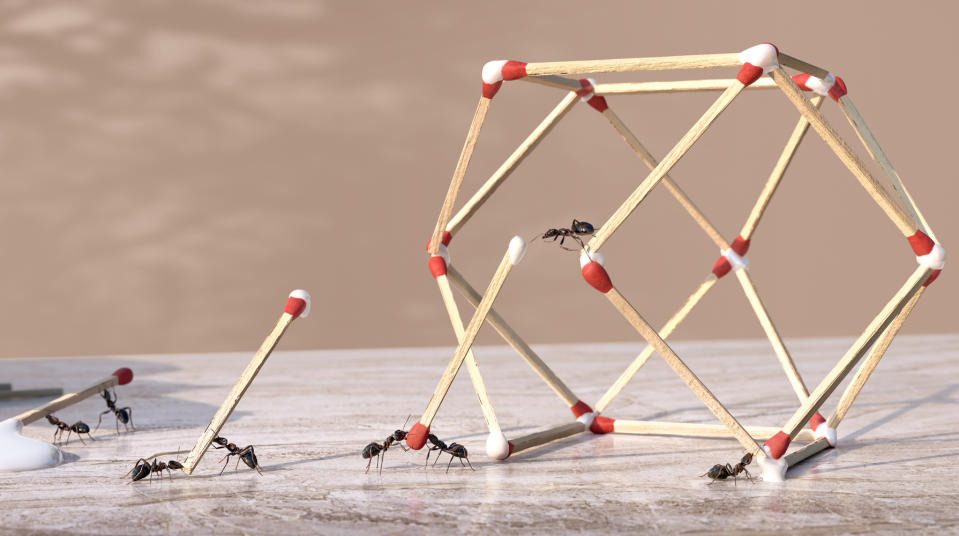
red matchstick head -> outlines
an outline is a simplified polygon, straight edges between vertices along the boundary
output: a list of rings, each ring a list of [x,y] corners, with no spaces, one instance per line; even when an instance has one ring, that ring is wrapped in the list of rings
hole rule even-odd
[[[419,422],[417,422],[408,432],[406,436],[406,442],[409,447],[415,450],[421,449],[426,443],[430,428]]]
[[[602,265],[594,261],[588,263],[583,266],[581,272],[584,279],[594,288],[604,294],[610,291],[613,287],[607,272]]]
[[[118,377],[118,385],[125,385],[131,382],[133,378],[133,371],[129,368],[124,367],[116,370],[111,375]]]
[[[305,318],[309,315],[310,309],[310,295],[306,290],[298,289],[291,292],[285,306],[284,312],[290,314],[295,319],[302,317]]]

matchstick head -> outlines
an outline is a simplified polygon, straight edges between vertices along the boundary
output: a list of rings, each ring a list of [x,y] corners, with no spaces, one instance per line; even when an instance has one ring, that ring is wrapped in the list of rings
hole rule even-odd
[[[508,251],[511,264],[515,266],[522,260],[526,253],[527,243],[521,236],[514,236],[511,240],[508,247]]]
[[[601,113],[608,109],[609,107],[605,97],[595,95],[594,88],[596,81],[593,79],[578,79],[579,82],[582,87],[577,93],[581,100]]]
[[[811,91],[821,96],[828,96],[838,102],[839,98],[847,94],[847,90],[844,82],[841,78],[829,73],[824,80],[805,73],[800,73],[792,77],[793,82],[801,89],[805,91]]]
[[[486,452],[488,457],[495,460],[504,460],[509,457],[512,452],[512,445],[507,440],[504,434],[494,432],[489,434],[486,443]]]
[[[745,86],[748,86],[757,80],[762,75],[774,69],[779,67],[778,58],[778,48],[769,43],[763,43],[749,48],[740,53],[739,58],[743,65],[737,75],[737,79]]]
[[[721,255],[717,260],[712,269],[712,273],[716,276],[717,279],[722,277],[731,271],[735,271],[741,269],[748,268],[749,264],[747,259],[739,254],[731,248],[721,251]]]
[[[605,267],[605,258],[603,254],[599,252],[587,253],[585,252],[581,254],[579,259],[581,268],[585,267],[585,265],[591,262],[596,262]]]
[[[613,288],[611,281],[604,267],[599,262],[593,261],[584,265],[581,270],[582,277],[593,287],[602,293],[605,294]]]
[[[125,385],[131,382],[133,378],[133,370],[124,367],[116,370],[111,375],[118,377],[118,385]]]
[[[602,416],[596,416],[592,421],[592,423],[588,426],[591,432],[597,435],[601,435],[614,432],[614,425],[615,421],[614,419]]]
[[[447,264],[444,258],[439,255],[432,255],[428,261],[428,267],[430,272],[434,278],[438,278],[447,274]]]
[[[828,426],[824,422],[816,428],[814,432],[814,440],[825,439],[830,447],[836,447],[838,444],[838,437],[837,430]]]
[[[500,88],[504,80],[512,80],[522,78],[526,76],[526,63],[509,60],[497,60],[487,62],[482,69],[482,93],[485,98],[492,99]]]
[[[441,241],[442,246],[448,246],[452,239],[452,235],[449,230],[444,232],[442,236]],[[426,244],[426,251],[428,252],[430,248],[432,242],[432,238],[429,238]]]
[[[419,422],[418,422],[407,432],[406,439],[407,446],[415,450],[421,449],[426,443],[430,431],[430,427],[426,426]]]
[[[285,307],[284,312],[292,315],[294,319],[299,318],[305,318],[309,315],[311,298],[309,293],[306,290],[298,289],[291,292]]]
[[[784,457],[776,459],[769,456],[768,447],[762,447],[767,455],[758,457],[757,462],[762,470],[763,480],[766,482],[784,482],[788,465]]]

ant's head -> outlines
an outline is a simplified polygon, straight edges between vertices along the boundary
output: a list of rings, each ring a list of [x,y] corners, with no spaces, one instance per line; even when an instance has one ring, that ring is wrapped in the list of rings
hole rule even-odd
[[[405,439],[407,435],[407,431],[401,430],[398,429],[393,432],[392,437],[394,441],[401,441]]]
[[[742,458],[740,462],[743,465],[749,465],[753,459],[753,454],[749,452],[747,452]]]

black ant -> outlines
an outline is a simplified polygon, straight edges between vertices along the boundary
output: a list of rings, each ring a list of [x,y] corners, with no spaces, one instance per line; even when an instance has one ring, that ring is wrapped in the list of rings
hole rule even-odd
[[[579,243],[582,249],[586,250],[587,248],[581,237],[587,235],[592,235],[595,231],[594,226],[587,222],[573,219],[570,228],[554,228],[548,229],[541,235],[536,236],[533,240],[540,238],[544,240],[551,238],[555,241],[560,238],[559,244],[561,248],[571,251],[577,251],[577,250],[565,247],[564,244],[566,238],[570,238]]]
[[[135,463],[134,467],[123,476],[132,474],[132,481],[138,481],[152,474],[157,474],[162,481],[162,471],[165,469],[172,478],[172,469],[180,470],[184,467],[181,463],[175,460],[170,460],[166,463],[162,462],[158,462],[156,457],[151,464],[145,458],[140,458]]]
[[[710,484],[717,480],[725,480],[732,477],[736,483],[738,475],[744,473],[749,480],[752,481],[751,475],[745,466],[750,464],[754,454],[747,452],[735,466],[730,466],[730,464],[716,464],[708,471],[701,476],[708,476],[711,480]]]
[[[408,450],[401,442],[406,439],[407,431],[400,429],[396,429],[391,435],[386,438],[382,444],[376,442],[372,442],[365,446],[362,452],[362,457],[369,460],[366,469],[367,474],[374,457],[377,457],[377,466],[381,474],[382,471],[383,459],[387,450],[395,443],[405,451]],[[408,423],[410,417],[409,415],[403,426],[405,428]]]
[[[135,426],[133,426],[132,417],[133,412],[131,407],[116,408],[116,402],[118,399],[114,393],[112,397],[109,390],[104,389],[101,394],[107,405],[108,409],[102,412],[99,417],[97,426],[95,430],[99,428],[103,415],[111,412],[115,414],[117,434],[119,434],[119,424],[123,423],[125,427],[125,431],[129,431],[128,422],[135,432]]]
[[[227,439],[218,436],[212,441],[218,445],[213,445],[213,449],[219,449],[226,448],[228,452],[221,461],[227,460],[221,470],[220,475],[222,474],[228,464],[230,456],[238,456],[235,468],[236,469],[240,460],[241,460],[249,467],[256,470],[262,477],[262,475],[256,454],[252,445],[248,445],[242,448],[238,448],[234,443],[230,443]]]
[[[471,470],[475,471],[468,459],[468,452],[465,446],[459,444],[454,442],[448,445],[439,439],[433,434],[428,434],[428,441],[433,445],[427,453],[426,465],[428,462],[430,453],[437,450],[441,453],[446,453],[452,455],[446,472],[448,473],[452,462],[455,458],[460,458],[461,465],[465,466],[462,461],[465,459]],[[437,455],[434,461],[434,467],[439,458],[440,454]]]
[[[54,441],[57,441],[61,437],[64,431],[68,431],[67,439],[65,444],[69,444],[69,438],[71,433],[76,433],[82,444],[86,445],[80,434],[86,433],[90,439],[93,440],[89,427],[85,422],[78,421],[72,425],[68,425],[51,414],[46,416],[47,421],[52,425],[56,426],[58,428],[54,432]]]

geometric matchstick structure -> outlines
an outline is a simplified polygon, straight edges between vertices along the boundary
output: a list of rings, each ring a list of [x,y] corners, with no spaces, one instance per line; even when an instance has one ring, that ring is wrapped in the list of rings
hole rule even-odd
[[[843,80],[818,67],[781,53],[771,44],[759,44],[740,53],[604,60],[537,63],[497,61],[487,63],[482,70],[482,93],[429,245],[429,268],[436,281],[459,344],[422,417],[410,430],[406,441],[414,450],[424,447],[431,422],[459,368],[465,362],[489,428],[487,455],[500,461],[518,452],[578,433],[651,433],[734,438],[760,462],[765,480],[782,481],[788,468],[837,443],[836,429],[922,294],[944,268],[945,252],[848,95]],[[601,114],[651,171],[592,236],[580,258],[580,270],[587,283],[604,295],[648,344],[592,408],[579,399],[492,306],[511,268],[519,262],[526,244],[515,237],[484,295],[476,291],[450,263],[449,242],[574,105],[581,100]],[[799,374],[750,277],[746,258],[751,238],[810,125],[824,141],[909,242],[919,265],[822,381],[810,387]],[[795,412],[782,427],[743,427],[665,341],[716,283],[730,273],[737,279],[768,338],[798,400]],[[745,90],[778,89],[797,108],[799,119],[737,237],[729,243],[668,173],[734,100]],[[671,318],[657,332],[615,286],[599,251],[660,182],[719,248],[720,255],[708,274]],[[501,432],[471,346],[481,326],[488,321],[574,413],[575,421],[508,441]],[[503,82],[514,79],[564,90],[563,99],[455,215],[453,209],[488,110]],[[660,355],[720,422],[714,425],[613,419],[600,415],[654,353]],[[606,103],[606,95],[719,91],[719,97],[660,161],[651,154]],[[594,73],[705,69],[736,68],[735,78],[604,84],[576,76]],[[818,109],[827,98],[835,101],[882,172],[874,175]],[[860,366],[828,419],[819,412],[825,401],[861,361]],[[452,286],[477,308],[475,315],[464,329],[453,295]],[[809,443],[788,453],[791,442],[797,439]],[[790,77],[785,68],[799,72]]]

